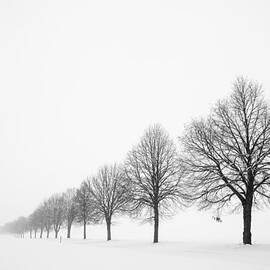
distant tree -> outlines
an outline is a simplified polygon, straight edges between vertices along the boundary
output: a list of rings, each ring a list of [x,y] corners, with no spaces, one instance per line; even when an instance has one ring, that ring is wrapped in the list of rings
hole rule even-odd
[[[32,222],[32,213],[27,219],[27,231],[29,231],[29,236],[31,240],[32,238],[33,227]]]
[[[28,218],[28,229],[30,233],[30,238],[32,238],[32,231],[34,231],[34,236],[36,239],[37,235],[37,231],[40,230],[40,238],[42,238],[44,227],[44,219],[45,219],[42,206],[39,206]]]
[[[15,232],[21,236],[21,238],[24,238],[24,235],[27,230],[27,218],[25,217],[19,217],[15,222]]]
[[[46,216],[44,214],[44,210],[43,205],[39,205],[37,209],[35,210],[37,222],[40,230],[40,234],[39,237],[42,238],[43,236],[44,228],[45,230]]]
[[[41,209],[44,219],[44,227],[46,231],[46,237],[49,238],[50,232],[52,228],[53,220],[53,206],[51,200],[48,199],[44,201],[41,207]]]
[[[40,228],[40,225],[39,220],[38,213],[39,212],[35,211],[29,216],[28,221],[28,228],[30,231],[30,238],[32,238],[32,230],[34,233],[34,238],[36,238],[38,229]]]
[[[171,215],[174,211],[174,206],[182,202],[181,181],[183,171],[174,142],[170,138],[166,131],[159,125],[155,125],[148,128],[137,146],[134,147],[133,150],[128,153],[126,164],[126,177],[130,180],[132,187],[131,191],[132,205],[133,205],[132,210],[139,215],[146,213],[151,216],[147,219],[150,221],[154,220],[154,243],[158,242],[159,221],[161,216]]]
[[[66,211],[64,197],[62,194],[55,194],[49,198],[49,202],[51,206],[52,216],[52,226],[54,230],[55,234],[55,238],[59,237],[58,236],[58,234],[65,220]]]
[[[91,193],[90,180],[85,180],[87,181],[83,181],[79,189],[77,189],[76,196],[77,214],[76,218],[78,222],[83,224],[83,238],[86,239],[86,225],[90,223],[95,221],[97,217],[94,211],[94,207],[93,198]]]
[[[91,186],[91,191],[93,195],[93,201],[95,206],[96,214],[102,219],[106,220],[107,230],[107,240],[111,240],[111,224],[112,216],[116,214],[122,213],[127,210],[127,204],[130,199],[128,192],[128,187],[125,178],[124,170],[116,165],[112,166],[105,166],[99,170],[97,176],[92,179]]]
[[[227,206],[235,209],[242,208],[244,225],[243,236],[243,244],[251,244],[251,223],[252,207],[261,205],[265,202],[269,203],[270,193],[270,119],[269,108],[263,97],[260,85],[241,77],[234,82],[232,95],[227,99],[218,102],[210,116],[204,120],[193,121],[190,125],[186,127],[185,133],[181,140],[185,151],[184,159],[188,172],[186,183],[191,199],[199,202],[200,209],[207,209],[213,206],[220,210]]]
[[[22,238],[24,238],[24,233],[28,231],[29,225],[28,219],[25,217],[20,217],[15,220],[7,223],[2,227],[2,231],[6,233],[16,234]]]
[[[71,230],[72,224],[75,219],[77,214],[76,201],[76,189],[68,189],[64,194],[64,200],[66,212],[65,211],[66,217],[65,215],[67,226],[67,238],[70,238],[71,236]]]

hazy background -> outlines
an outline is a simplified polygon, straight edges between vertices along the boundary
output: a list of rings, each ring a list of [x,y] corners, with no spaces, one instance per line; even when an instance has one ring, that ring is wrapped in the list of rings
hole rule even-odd
[[[270,1],[227,0],[223,1],[179,1],[165,0],[109,1],[11,0],[0,0],[0,225],[18,216],[30,214],[41,201],[55,192],[61,192],[70,187],[78,187],[83,179],[96,172],[104,163],[121,162],[149,124],[160,122],[176,141],[185,124],[193,118],[206,115],[217,99],[225,97],[230,93],[232,83],[237,75],[243,75],[263,83],[266,97],[270,99]],[[187,212],[190,214],[180,213],[175,221],[186,215],[189,224],[196,224],[205,218],[212,223],[211,214]],[[263,226],[266,217],[270,220],[268,210],[259,223]],[[242,221],[238,215],[235,220]]]

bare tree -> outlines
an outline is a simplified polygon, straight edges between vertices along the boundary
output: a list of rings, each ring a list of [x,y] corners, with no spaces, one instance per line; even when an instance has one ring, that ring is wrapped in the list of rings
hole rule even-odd
[[[40,234],[39,237],[42,238],[45,224],[45,219],[44,215],[43,206],[41,205],[29,216],[28,220],[30,233],[30,238],[32,238],[32,231],[34,231],[34,236],[36,239],[38,229],[40,230]]]
[[[186,182],[192,200],[198,200],[201,209],[208,208],[215,206],[220,210],[229,205],[235,209],[242,207],[244,224],[243,239],[243,244],[251,244],[251,215],[253,205],[258,206],[267,201],[270,197],[270,176],[269,172],[270,166],[270,122],[269,109],[262,96],[261,86],[253,82],[242,78],[237,78],[233,86],[233,93],[228,99],[218,102],[212,113],[206,120],[194,121],[186,128],[185,134],[181,139],[186,154],[184,158],[189,173]]]
[[[41,238],[43,237],[43,233],[45,228],[46,217],[44,216],[44,212],[43,205],[41,205],[36,209],[37,215],[36,213],[36,218],[37,218],[40,230],[40,234],[39,237]]]
[[[52,216],[52,225],[55,233],[55,237],[56,239],[63,223],[64,223],[66,210],[65,207],[65,203],[64,198],[62,194],[56,194],[49,198],[49,202],[51,206]]]
[[[86,239],[86,225],[90,223],[90,222],[94,222],[96,217],[94,211],[94,205],[92,196],[91,192],[90,181],[86,180],[87,181],[83,181],[79,189],[77,190],[76,195],[77,214],[76,218],[78,222],[83,224],[83,238]]]
[[[28,218],[28,227],[30,231],[30,238],[32,238],[32,231],[34,231],[34,238],[38,237],[37,236],[37,232],[40,227],[39,217],[38,212],[36,209]]]
[[[32,217],[31,216],[33,215],[30,215],[27,219],[27,231],[29,231],[29,238],[32,239],[33,226],[32,225]]]
[[[3,225],[2,230],[2,232],[8,233],[15,234],[21,237],[22,238],[24,238],[24,234],[29,230],[28,223],[28,219],[25,217],[20,217],[15,220],[7,223]]]
[[[128,187],[125,178],[124,170],[116,165],[111,166],[105,166],[99,170],[97,176],[92,179],[91,186],[91,191],[93,195],[93,201],[95,206],[96,214],[106,221],[107,229],[107,240],[111,240],[111,224],[112,216],[120,213],[126,211],[126,207],[129,200]]]
[[[71,228],[72,224],[76,217],[77,213],[76,204],[76,199],[75,201],[76,195],[76,189],[68,189],[64,194],[64,200],[66,211],[66,215],[67,231],[67,238],[70,238],[71,236]]]
[[[46,231],[46,237],[49,238],[49,235],[52,228],[53,218],[53,214],[52,205],[50,200],[45,200],[47,201],[44,201],[41,207],[42,214],[44,218],[44,227]]]
[[[175,204],[181,203],[181,192],[180,181],[183,175],[183,171],[174,142],[169,137],[166,131],[159,125],[154,125],[146,131],[138,145],[129,152],[126,163],[126,173],[127,177],[132,183],[132,197],[133,210],[138,214],[142,214],[146,212],[150,215],[149,220],[150,221],[154,220],[154,243],[158,243],[158,233],[160,217],[173,214]]]

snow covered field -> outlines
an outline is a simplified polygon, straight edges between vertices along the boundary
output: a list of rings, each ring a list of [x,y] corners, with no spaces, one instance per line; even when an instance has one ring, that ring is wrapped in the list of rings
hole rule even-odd
[[[59,241],[52,239],[49,240],[41,239],[32,240],[28,239],[18,239],[10,237],[1,237],[0,270],[55,270],[64,269],[68,270],[75,269],[147,269],[222,269],[270,269],[270,261],[268,258],[270,251],[270,245],[264,244],[251,246],[247,246],[232,244],[220,244],[177,242],[163,242],[155,245],[145,241],[127,241],[123,240],[119,241],[106,242],[101,240],[82,240],[78,239],[64,240],[60,245]]]
[[[148,225],[138,226],[138,223],[125,220],[117,220],[112,229],[113,240],[109,242],[105,241],[106,235],[105,225],[88,226],[88,240],[82,240],[82,227],[74,227],[72,231],[73,239],[65,239],[65,230],[61,232],[62,238],[62,243],[54,239],[30,239],[27,234],[23,240],[12,236],[0,236],[0,270],[54,270],[92,269],[96,270],[103,269],[131,270],[148,269],[162,270],[177,269],[216,269],[220,270],[237,269],[270,270],[270,237],[267,232],[269,217],[267,212],[255,213],[254,232],[253,236],[254,246],[242,246],[241,241],[241,215],[234,215],[225,217],[223,223],[217,223],[212,220],[210,215],[205,213],[188,212],[179,214],[172,220],[161,224],[160,237],[160,243],[152,245],[152,227]]]

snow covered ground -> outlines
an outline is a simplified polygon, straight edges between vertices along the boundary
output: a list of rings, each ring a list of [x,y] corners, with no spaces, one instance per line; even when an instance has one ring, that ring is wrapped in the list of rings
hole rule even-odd
[[[66,230],[61,231],[62,243],[52,238],[48,239],[29,239],[29,234],[22,239],[11,236],[0,236],[0,270],[55,270],[92,269],[96,270],[103,269],[131,270],[148,269],[162,270],[177,269],[198,269],[202,270],[216,269],[220,270],[237,269],[270,270],[270,235],[267,230],[269,222],[268,212],[257,213],[254,217],[253,239],[254,245],[244,247],[241,243],[241,215],[226,216],[221,224],[213,221],[210,214],[194,212],[182,212],[173,219],[161,224],[160,233],[160,244],[151,244],[153,232],[151,225],[138,225],[138,223],[123,219],[115,221],[112,231],[113,241],[106,242],[106,230],[105,225],[87,226],[88,240],[82,240],[82,228],[77,226],[72,229],[72,239],[65,239]]]
[[[56,270],[63,269],[67,270],[76,269],[139,269],[208,269],[217,269],[221,270],[226,269],[270,269],[270,261],[268,258],[270,251],[270,245],[264,244],[251,246],[247,246],[232,244],[219,244],[180,242],[163,242],[155,245],[145,241],[134,241],[126,240],[107,242],[100,240],[85,240],[77,239],[65,240],[61,243],[55,239],[45,240],[18,239],[10,237],[1,237],[0,270]]]

